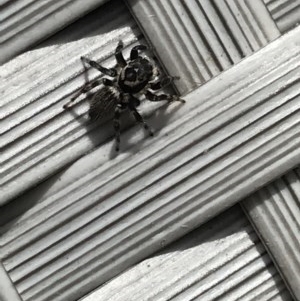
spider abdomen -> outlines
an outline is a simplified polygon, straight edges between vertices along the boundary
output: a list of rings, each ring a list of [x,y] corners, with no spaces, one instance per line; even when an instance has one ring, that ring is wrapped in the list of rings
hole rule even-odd
[[[112,118],[114,111],[114,110],[118,103],[120,97],[120,93],[116,87],[114,87],[104,86],[104,87],[97,91],[93,96],[93,97],[90,102],[89,114],[90,120],[104,119],[108,119]]]

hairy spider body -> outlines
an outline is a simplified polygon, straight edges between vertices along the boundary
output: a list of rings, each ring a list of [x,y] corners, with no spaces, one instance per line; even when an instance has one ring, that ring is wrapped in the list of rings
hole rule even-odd
[[[91,99],[90,104],[89,112],[89,116],[91,120],[103,119],[108,117],[109,118],[113,116],[114,110],[118,103],[118,100],[120,96],[119,90],[114,87],[104,86],[104,87],[100,89],[96,92],[95,93]]]
[[[71,99],[68,103],[64,105],[65,110],[80,94],[88,92],[95,87],[101,84],[105,85],[92,96],[89,113],[90,119],[97,119],[114,112],[114,125],[116,144],[116,151],[119,151],[120,137],[120,124],[119,120],[121,112],[127,109],[132,113],[137,122],[141,124],[151,137],[153,134],[150,128],[136,109],[140,103],[139,97],[143,95],[150,101],[161,101],[166,100],[169,102],[178,101],[185,102],[176,95],[163,94],[157,95],[151,91],[159,90],[170,84],[177,77],[167,77],[161,80],[158,79],[158,68],[148,59],[139,55],[139,51],[144,51],[148,48],[143,45],[138,45],[132,48],[130,54],[130,60],[127,62],[122,55],[123,43],[120,41],[115,51],[115,55],[117,63],[115,68],[108,69],[93,61],[85,57],[81,57],[82,62],[87,64],[113,79],[103,78],[85,84]]]

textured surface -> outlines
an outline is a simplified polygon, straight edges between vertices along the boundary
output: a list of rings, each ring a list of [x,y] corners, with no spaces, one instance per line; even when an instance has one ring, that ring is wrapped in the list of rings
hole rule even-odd
[[[146,22],[155,34],[148,34],[168,72],[183,77],[175,84],[182,93],[194,88],[234,64],[239,63],[231,71],[227,71],[199,89],[186,96],[187,104],[159,108],[146,102],[140,109],[155,129],[155,139],[146,139],[139,127],[130,128],[122,137],[122,152],[116,159],[113,150],[111,125],[88,124],[85,114],[89,105],[81,98],[70,112],[64,112],[61,107],[85,81],[79,55],[86,55],[108,66],[113,64],[112,53],[119,39],[123,39],[126,45],[125,54],[134,43],[144,43],[138,28],[121,1],[113,0],[59,34],[1,68],[1,76],[0,129],[0,141],[1,205],[60,170],[58,174],[1,208],[0,213],[0,257],[3,262],[0,271],[0,297],[6,301],[19,300],[16,289],[26,301],[61,300],[73,301],[154,252],[208,220],[243,197],[299,163],[299,44],[299,29],[270,45],[259,54],[238,63],[243,57],[248,56],[280,34],[260,1],[149,1],[152,14],[146,11],[148,2],[135,1],[136,17],[140,23]],[[270,300],[282,300],[288,295],[257,238],[249,242],[254,235],[248,227],[235,222],[238,218],[231,222],[247,232],[231,234],[221,227],[203,237],[218,239],[222,234],[224,239],[206,244],[204,255],[228,244],[227,253],[205,262],[200,268],[210,273],[216,272],[218,283],[211,286],[211,276],[190,272],[196,261],[181,263],[184,253],[172,258],[169,267],[178,258],[180,277],[175,285],[170,276],[155,285],[169,288],[158,292],[174,295],[173,285],[186,296],[204,295],[211,298],[232,298],[254,300],[260,293]],[[283,263],[293,264],[291,256],[297,261],[299,246],[291,240],[297,240],[297,197],[293,194],[292,216],[267,211],[263,200],[248,209],[259,233],[266,243],[271,242],[268,248],[290,288],[295,290],[297,272]],[[283,254],[284,247],[274,251],[277,240],[286,244],[289,250]],[[169,273],[158,260],[156,274]],[[117,280],[103,289],[107,294],[118,285]],[[205,293],[196,287],[197,282],[209,286]],[[167,38],[172,37],[175,47],[164,49],[161,45],[171,45]],[[42,23],[37,22],[32,27],[44,33]],[[127,129],[132,120],[123,117],[122,124]],[[232,262],[239,268],[227,277]],[[141,264],[141,275],[131,271],[136,277],[148,275]],[[241,250],[242,262],[238,256],[226,256],[236,254],[234,247]],[[179,74],[172,73],[172,68],[180,63]],[[264,227],[263,217],[275,227]],[[21,8],[25,0],[11,2]],[[98,73],[90,70],[88,77],[93,79]],[[51,1],[29,5],[47,6]],[[56,20],[50,17],[49,30]],[[147,285],[140,289],[146,296]],[[290,209],[280,204],[280,211]],[[280,226],[271,223],[274,217]],[[288,232],[287,238],[277,235]],[[198,255],[191,250],[185,254]],[[224,216],[230,220],[232,212]],[[185,291],[181,285],[186,280]],[[76,163],[70,164],[83,155]],[[253,243],[259,246],[258,252]]]
[[[108,0],[87,0],[83,1],[79,0],[62,0],[58,1],[54,0],[40,1],[33,1],[35,0],[24,1],[20,0],[14,1],[1,0],[0,5],[1,14],[0,25],[0,64],[5,62],[29,47],[69,24],[101,4]]]
[[[29,300],[65,300],[66,296],[73,298],[99,285],[126,268],[208,220],[267,182],[296,165],[299,161],[300,127],[298,113],[300,106],[299,98],[300,28],[297,28],[245,60],[187,96],[185,105],[169,107],[169,111],[178,109],[169,116],[169,122],[150,140],[144,140],[141,131],[134,135],[135,127],[125,133],[124,139],[136,144],[128,153],[124,152],[116,158],[109,160],[110,141],[79,160],[56,179],[52,179],[1,209],[0,218],[2,222],[0,243],[3,263],[24,299]],[[22,215],[12,220],[17,210],[24,210]],[[150,119],[153,125],[157,115]],[[137,151],[143,145],[143,151]]]
[[[194,89],[222,71],[233,65],[279,36],[279,32],[261,0],[215,0],[211,1],[203,0],[187,0],[183,1],[177,0],[173,1],[163,0],[146,1],[142,0],[127,0],[128,5],[154,47],[159,57],[170,74],[180,75],[181,79],[176,85],[180,93],[184,94]]]
[[[16,289],[8,275],[1,262],[0,260],[0,300],[3,301],[23,301],[17,292]]]
[[[282,33],[292,28],[298,24],[299,24],[300,20],[300,0],[264,0],[264,1],[268,8],[274,20],[277,24]]]
[[[82,299],[82,301],[118,301],[129,300],[133,301],[150,300],[170,300],[187,301],[191,300],[220,301],[249,301],[292,300],[281,279],[274,267],[269,257],[254,231],[238,208],[233,208],[198,229],[187,235],[182,239],[166,248],[161,252],[146,260],[120,275],[98,289],[90,295]]]
[[[290,172],[280,179],[260,190],[244,201],[242,203],[253,224],[257,230],[269,251],[295,297],[295,300],[300,300],[300,209],[300,174],[299,169]]]

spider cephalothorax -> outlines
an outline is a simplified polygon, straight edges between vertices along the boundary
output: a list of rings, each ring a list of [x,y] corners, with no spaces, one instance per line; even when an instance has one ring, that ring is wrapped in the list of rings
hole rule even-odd
[[[63,106],[65,109],[80,95],[103,83],[104,87],[93,94],[89,114],[92,119],[101,118],[104,114],[107,115],[111,112],[114,112],[114,125],[116,140],[116,150],[119,151],[120,137],[120,124],[119,119],[121,111],[127,109],[131,111],[137,122],[141,123],[151,136],[153,135],[152,131],[139,113],[136,108],[140,103],[139,96],[144,95],[148,100],[156,102],[166,100],[169,102],[176,101],[185,102],[176,95],[163,94],[157,95],[151,91],[159,90],[170,84],[175,77],[166,77],[161,80],[158,79],[158,71],[156,66],[148,59],[139,55],[139,51],[144,51],[148,48],[143,45],[138,45],[132,48],[130,55],[130,59],[127,63],[122,54],[123,44],[120,40],[115,52],[117,64],[115,68],[108,69],[93,61],[85,57],[81,57],[82,61],[113,79],[104,78],[87,83],[71,98],[70,102]]]
[[[154,68],[150,61],[144,58],[138,57],[138,58],[128,62],[128,65],[123,68],[120,73],[118,80],[118,84],[122,91],[124,92],[133,94],[138,93],[147,86],[147,85],[153,78],[154,72]]]

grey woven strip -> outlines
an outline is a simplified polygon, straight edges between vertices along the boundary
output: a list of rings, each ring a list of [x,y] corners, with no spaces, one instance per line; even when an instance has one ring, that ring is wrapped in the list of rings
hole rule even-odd
[[[226,301],[230,300],[249,301],[268,301],[272,300],[283,301],[293,301],[280,276],[274,267],[271,260],[251,226],[238,208],[234,207],[184,237],[158,253],[136,265],[97,289],[81,301],[98,301],[149,300],[180,301],[185,300]]]
[[[300,177],[299,168],[288,173],[280,179],[275,181],[266,187],[260,190],[244,201],[242,203],[244,208],[267,248],[278,267],[281,273],[284,277],[296,300],[300,300],[300,209]]]
[[[268,8],[273,18],[281,32],[283,33],[289,30],[299,24],[300,20],[300,0],[264,0],[264,1]]]
[[[0,260],[0,300],[3,301],[23,301],[19,295],[9,276],[3,266]]]
[[[0,64],[4,63],[29,47],[46,38],[50,35],[69,24],[93,9],[107,1],[108,0],[87,0],[83,1],[79,0],[62,0],[58,1],[54,0],[40,1],[31,0],[27,1],[9,1],[5,0],[1,2],[0,25]]]
[[[215,0],[211,1],[203,0],[177,0],[173,1],[165,0],[127,0],[128,5],[146,35],[155,49],[158,56],[170,75],[180,75],[181,81],[176,82],[176,86],[181,94],[191,91],[208,80],[252,53],[280,35],[262,0]]]

